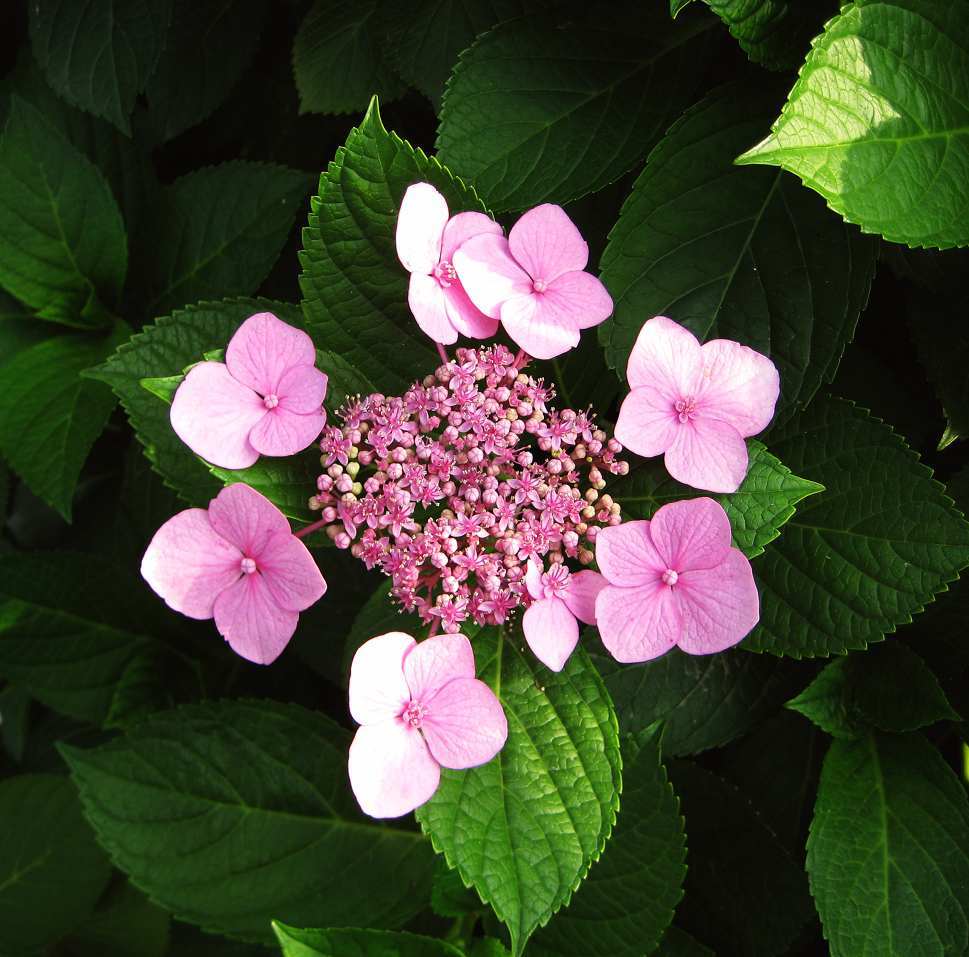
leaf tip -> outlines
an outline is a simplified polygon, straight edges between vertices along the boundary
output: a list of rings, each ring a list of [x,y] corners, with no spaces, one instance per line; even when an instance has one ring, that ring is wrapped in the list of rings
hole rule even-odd
[[[761,141],[734,159],[734,165],[779,165],[775,155],[779,149],[779,144],[775,135],[771,133]]]

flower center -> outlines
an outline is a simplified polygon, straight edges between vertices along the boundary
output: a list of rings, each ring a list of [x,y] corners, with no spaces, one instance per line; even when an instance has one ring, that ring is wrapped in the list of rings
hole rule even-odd
[[[535,279],[532,284],[533,290],[538,293],[543,293],[548,287],[548,283],[541,279]]]
[[[424,718],[426,716],[427,710],[421,703],[411,700],[404,709],[401,714],[402,720],[414,728],[420,728]]]
[[[693,418],[696,413],[694,396],[689,396],[676,400],[674,408],[678,414],[679,422],[685,423]]]
[[[434,277],[442,288],[449,288],[456,279],[456,271],[449,261],[443,260],[434,267],[433,273]]]
[[[676,585],[678,580],[678,572],[669,568],[662,573],[662,580],[664,584],[672,587]]]
[[[243,573],[249,575],[255,573],[257,570],[257,566],[255,560],[249,557],[243,557],[240,563],[240,567]]]
[[[278,396],[274,393],[270,393],[264,397],[263,401],[266,409],[269,410],[276,408],[279,402]]]

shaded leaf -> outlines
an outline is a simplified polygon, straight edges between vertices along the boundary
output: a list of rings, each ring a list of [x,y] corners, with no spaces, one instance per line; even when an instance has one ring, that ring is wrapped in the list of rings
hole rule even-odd
[[[273,922],[273,927],[282,949],[283,957],[462,957],[462,952],[445,941],[415,934],[355,928],[323,929],[302,929],[288,926],[279,922]]]
[[[89,919],[74,931],[67,942],[71,954],[77,957],[164,957],[168,950],[170,918],[166,912],[154,904],[128,881],[120,880],[110,887]]]

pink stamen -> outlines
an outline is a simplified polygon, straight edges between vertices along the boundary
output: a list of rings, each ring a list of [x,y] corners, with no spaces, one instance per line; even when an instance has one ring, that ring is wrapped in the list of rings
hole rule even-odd
[[[687,397],[679,399],[674,403],[674,410],[678,413],[679,422],[685,423],[695,417],[696,412],[695,405],[695,401],[693,396],[687,396]]]
[[[257,571],[257,566],[255,560],[249,557],[243,557],[240,563],[240,567],[243,573],[250,575]]]
[[[420,703],[411,700],[401,713],[402,720],[414,728],[420,728],[427,713],[426,707]]]
[[[263,402],[264,405],[267,410],[271,410],[277,407],[279,402],[279,398],[275,393],[270,393],[264,397]]]
[[[669,568],[662,573],[662,580],[664,584],[671,587],[676,585],[678,580],[678,572]]]
[[[545,280],[537,279],[533,281],[532,286],[533,290],[537,293],[543,293],[548,288],[548,284]]]

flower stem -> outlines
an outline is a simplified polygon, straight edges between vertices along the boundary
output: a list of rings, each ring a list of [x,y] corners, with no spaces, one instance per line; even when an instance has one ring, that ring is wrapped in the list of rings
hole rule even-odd
[[[451,361],[444,347],[441,343],[435,343],[438,351],[439,356],[444,364],[447,364]]]
[[[296,538],[303,538],[326,525],[329,524],[326,520],[321,519],[293,533]]]
[[[520,347],[514,361],[514,367],[517,369],[521,369],[526,365],[531,357]]]

